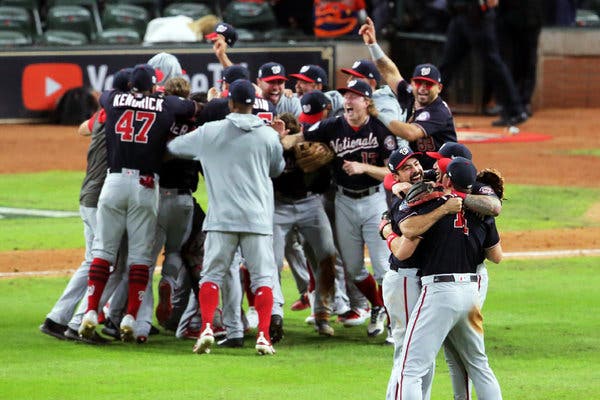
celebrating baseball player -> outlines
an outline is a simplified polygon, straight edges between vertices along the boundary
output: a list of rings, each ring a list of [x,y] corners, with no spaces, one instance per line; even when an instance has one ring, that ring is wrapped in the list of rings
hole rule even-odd
[[[258,334],[255,349],[261,355],[275,354],[269,335],[269,328],[273,299],[272,286],[275,267],[272,244],[274,199],[271,178],[279,175],[284,169],[283,151],[277,133],[251,112],[255,97],[255,88],[249,80],[236,80],[229,87],[229,106],[232,112],[224,120],[207,123],[191,133],[174,139],[168,146],[170,152],[179,157],[192,158],[202,162],[209,201],[209,206],[203,229],[207,232],[203,276],[200,283],[199,301],[201,309],[203,330],[193,349],[198,354],[209,353],[214,340],[212,325],[214,313],[219,301],[219,288],[224,275],[230,267],[236,248],[240,247],[250,273],[253,290],[255,294],[255,306],[259,316]],[[274,125],[283,133],[282,125],[275,120]]]
[[[404,340],[401,358],[401,370],[398,384],[402,399],[422,399],[422,379],[426,374],[445,340],[451,342],[462,360],[480,398],[501,399],[500,387],[488,363],[483,341],[482,315],[480,311],[481,303],[478,290],[476,268],[484,257],[497,264],[502,258],[502,251],[493,216],[482,219],[474,213],[466,209],[454,214],[438,213],[444,215],[430,225],[422,237],[411,240],[393,233],[388,236],[387,241],[394,255],[401,259],[405,259],[414,253],[421,268],[423,287],[418,301],[411,315]],[[456,157],[448,163],[442,182],[447,194],[421,204],[416,201],[414,207],[405,208],[406,220],[439,208],[447,201],[461,198],[457,194],[468,192],[475,182],[477,172],[471,161],[461,157]]]
[[[381,212],[387,208],[381,181],[388,171],[385,166],[391,153],[397,146],[395,138],[379,120],[370,117],[368,109],[373,108],[371,87],[363,81],[352,80],[344,87],[337,89],[344,95],[344,118],[328,118],[313,126],[303,133],[285,136],[282,141],[285,150],[304,140],[322,142],[328,144],[336,154],[333,164],[335,181],[337,186],[335,202],[335,226],[341,255],[349,275],[359,289],[371,303],[371,320],[367,331],[369,336],[376,336],[383,332],[386,315],[380,290],[377,287],[388,267],[387,259],[390,253],[379,237],[378,228]],[[368,248],[375,276],[371,275],[364,265],[364,248],[365,242]]]
[[[132,75],[132,92],[112,91],[103,92],[99,100],[106,112],[106,136],[108,171],[98,202],[97,231],[92,250],[94,258],[90,268],[88,280],[88,305],[79,330],[81,336],[92,337],[98,322],[98,308],[100,299],[109,277],[109,266],[114,263],[123,232],[127,231],[128,239],[129,292],[127,312],[120,324],[122,341],[132,341],[135,337],[134,324],[149,278],[149,265],[153,262],[148,238],[153,237],[156,227],[158,208],[158,174],[165,149],[168,132],[176,116],[191,117],[197,112],[195,102],[154,93],[156,78],[153,68],[146,64],[135,66]]]
[[[367,22],[361,27],[359,32],[368,48],[372,58],[376,63],[379,70],[387,83],[397,96],[398,101],[403,109],[408,111],[406,122],[389,118],[386,114],[379,114],[378,118],[396,135],[408,141],[412,149],[419,152],[436,151],[446,142],[456,142],[457,138],[452,113],[444,101],[439,96],[442,89],[441,76],[437,68],[431,64],[420,64],[415,67],[410,84],[403,78],[395,64],[383,51],[377,43],[374,25],[371,19],[367,17]],[[423,168],[431,168],[433,162],[424,160]]]

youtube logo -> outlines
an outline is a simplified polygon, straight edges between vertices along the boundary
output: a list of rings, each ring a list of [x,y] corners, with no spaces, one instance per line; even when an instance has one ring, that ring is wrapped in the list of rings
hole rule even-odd
[[[34,111],[40,111],[53,110],[58,100],[66,91],[72,88],[83,86],[83,74],[80,66],[76,64],[66,63],[40,63],[38,64],[30,64],[25,67],[22,77],[22,97],[24,106],[28,109]]]

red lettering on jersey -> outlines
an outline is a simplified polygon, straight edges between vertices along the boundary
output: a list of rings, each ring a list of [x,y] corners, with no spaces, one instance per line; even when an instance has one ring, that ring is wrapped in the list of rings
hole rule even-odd
[[[115,132],[121,136],[121,141],[130,142],[134,141],[136,143],[147,143],[149,139],[147,135],[153,124],[156,118],[156,112],[140,111],[126,110],[119,119],[115,125]],[[133,123],[135,121],[142,121],[142,126],[137,134],[133,137],[134,128]]]
[[[135,142],[140,143],[147,143],[148,139],[147,134],[152,126],[156,118],[156,113],[154,112],[140,111],[136,111],[136,121],[143,121],[143,124],[141,128],[139,133],[135,136]]]
[[[133,126],[133,120],[134,114],[133,110],[126,110],[122,115],[117,122],[115,126],[115,132],[121,136],[121,141],[128,142],[132,142],[133,137],[132,134],[134,129]]]
[[[416,143],[417,151],[422,152],[431,152],[436,151],[435,144],[435,143],[432,137],[428,136],[420,138],[419,138]]]
[[[260,112],[256,114],[256,115],[265,122],[265,124],[270,126],[273,120],[273,113],[269,112]]]
[[[378,153],[372,152],[361,152],[362,163],[367,164],[373,165],[377,165]]]
[[[455,218],[454,221],[454,228],[461,229],[462,229],[464,234],[468,236],[469,234],[469,229],[467,225],[467,220],[465,217],[463,212],[462,211],[458,213],[457,213]]]

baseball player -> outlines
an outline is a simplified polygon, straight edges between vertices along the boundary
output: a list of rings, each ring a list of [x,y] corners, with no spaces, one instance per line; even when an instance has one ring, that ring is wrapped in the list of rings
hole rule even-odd
[[[301,113],[301,107],[299,99],[294,96],[284,96],[285,84],[287,80],[285,69],[281,64],[274,62],[269,62],[260,66],[258,72],[256,82],[261,92],[261,97],[272,102],[276,107],[277,115],[287,112],[293,113],[296,117]],[[217,58],[225,68],[234,64],[227,56],[226,51],[228,44],[223,37],[216,37],[213,42],[213,50]]]
[[[318,65],[308,64],[301,67],[299,73],[291,74],[289,76],[296,79],[295,90],[296,95],[300,98],[305,94],[314,90],[323,91],[328,83],[327,74],[323,68]]]
[[[403,78],[395,64],[383,51],[377,43],[373,21],[367,17],[367,22],[362,26],[359,32],[368,48],[372,58],[375,62],[384,79],[396,95],[402,108],[408,111],[406,122],[389,118],[387,114],[379,114],[378,118],[396,135],[408,141],[415,152],[437,151],[444,142],[456,142],[457,138],[452,114],[446,103],[439,96],[442,89],[441,76],[437,68],[431,64],[420,64],[415,67],[410,84]],[[425,169],[431,168],[433,161],[423,160]]]
[[[476,267],[484,257],[497,264],[502,259],[502,251],[493,217],[480,218],[468,209],[455,214],[440,213],[442,217],[428,227],[422,238],[411,239],[391,233],[387,240],[391,250],[399,259],[405,259],[415,252],[422,275],[421,281],[423,287],[418,301],[411,315],[404,340],[401,361],[402,368],[399,380],[399,393],[402,399],[422,399],[421,380],[431,365],[445,339],[450,341],[462,359],[480,398],[501,399],[500,387],[490,367],[484,350],[482,320],[477,282]],[[457,157],[448,163],[442,182],[449,197],[444,196],[413,209],[404,210],[407,221],[414,215],[427,214],[451,200],[462,202],[455,194],[467,192],[475,182],[476,172],[472,162],[462,157]]]
[[[158,174],[166,144],[166,138],[175,116],[192,117],[196,111],[195,102],[174,97],[154,94],[156,79],[153,68],[143,64],[135,67],[132,73],[132,92],[113,91],[103,92],[100,102],[107,114],[105,126],[108,164],[108,172],[99,197],[97,219],[97,234],[94,240],[92,252],[94,258],[90,267],[88,282],[88,306],[78,331],[84,337],[92,337],[98,322],[98,305],[110,273],[109,266],[114,263],[121,236],[127,230],[128,240],[129,291],[127,312],[120,324],[121,338],[126,341],[132,341],[135,337],[134,324],[149,278],[149,266],[152,261],[148,237],[154,237],[158,208]]]
[[[206,233],[205,254],[203,276],[200,283],[199,301],[201,309],[203,330],[193,349],[194,353],[208,353],[214,341],[212,325],[214,313],[219,301],[219,290],[224,274],[230,266],[236,249],[240,247],[250,274],[255,296],[255,306],[259,316],[258,334],[255,349],[260,355],[270,355],[275,353],[269,337],[270,316],[273,303],[272,283],[275,268],[272,243],[273,223],[273,191],[270,178],[277,176],[283,171],[285,165],[282,148],[277,133],[256,116],[252,115],[252,105],[255,99],[255,89],[249,80],[236,80],[229,87],[229,106],[232,112],[224,120],[207,123],[190,134],[176,138],[168,144],[169,151],[179,157],[192,158],[202,162],[209,200],[209,208],[203,226]],[[275,120],[274,125],[283,133],[282,125]]]
[[[289,232],[296,228],[305,240],[304,247],[315,276],[315,327],[320,335],[333,336],[335,331],[329,324],[329,320],[334,293],[335,279],[335,249],[332,229],[324,209],[320,194],[329,189],[330,179],[330,174],[327,167],[323,167],[313,172],[306,173],[297,165],[295,156],[293,151],[289,150],[283,153],[287,164],[283,172],[279,177],[272,179],[275,192],[275,203],[273,245],[276,263],[280,272],[283,267],[285,241]],[[280,116],[287,119],[286,129],[293,129],[294,134],[302,128],[296,123],[297,127],[291,126],[295,119],[290,113]],[[320,97],[324,101],[325,95],[318,90],[304,95],[302,101],[305,105],[307,100],[314,96]]]
[[[79,126],[78,132],[84,136],[91,136],[91,141],[88,149],[86,173],[80,190],[80,213],[84,226],[84,233],[86,248],[84,260],[70,280],[61,296],[47,316],[40,328],[42,332],[60,339],[66,339],[81,341],[91,344],[101,344],[107,341],[96,333],[89,338],[80,338],[77,331],[83,313],[79,314],[74,310],[84,296],[87,285],[87,277],[92,260],[91,249],[97,227],[96,222],[97,205],[100,192],[106,173],[106,145],[104,127],[106,115],[102,108],[90,118]],[[132,68],[125,68],[116,73],[113,80],[113,89],[127,91],[131,75]],[[119,273],[115,273],[112,282],[118,282]],[[114,268],[121,272],[123,268]],[[117,266],[123,263],[117,262]],[[119,254],[123,255],[121,249]]]
[[[282,141],[285,149],[289,149],[298,142],[305,140],[327,143],[337,153],[333,162],[334,176],[337,187],[335,202],[335,226],[340,252],[349,276],[371,304],[371,320],[367,330],[369,336],[375,336],[383,333],[386,316],[381,293],[377,286],[388,268],[387,260],[389,252],[379,236],[378,229],[381,212],[386,209],[385,195],[381,182],[388,171],[385,166],[391,153],[397,146],[395,138],[379,120],[370,117],[368,109],[372,106],[372,88],[363,81],[349,81],[348,86],[337,89],[344,95],[344,118],[328,118],[314,125],[305,132],[284,137]],[[368,248],[375,276],[371,275],[364,265],[364,248],[365,242]]]
[[[342,68],[340,71],[349,76],[347,81],[354,80],[362,80],[370,85],[373,91],[373,102],[378,112],[390,119],[406,122],[407,109],[402,109],[395,94],[388,85],[381,85],[381,75],[378,70],[376,65],[370,60],[362,59],[354,62],[350,68]],[[343,112],[343,99],[337,91],[328,91],[327,94],[332,98],[332,111],[333,115],[341,115]],[[408,145],[407,141],[401,137],[397,137],[398,146],[401,147]]]

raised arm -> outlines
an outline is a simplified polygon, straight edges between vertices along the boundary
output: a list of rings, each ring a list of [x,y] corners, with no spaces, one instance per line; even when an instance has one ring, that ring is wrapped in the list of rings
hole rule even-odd
[[[397,90],[398,83],[404,79],[394,62],[385,54],[377,42],[374,23],[368,16],[365,23],[359,28],[359,33],[362,37],[364,42],[367,46],[373,60],[376,64],[379,71],[388,85],[395,94]]]

